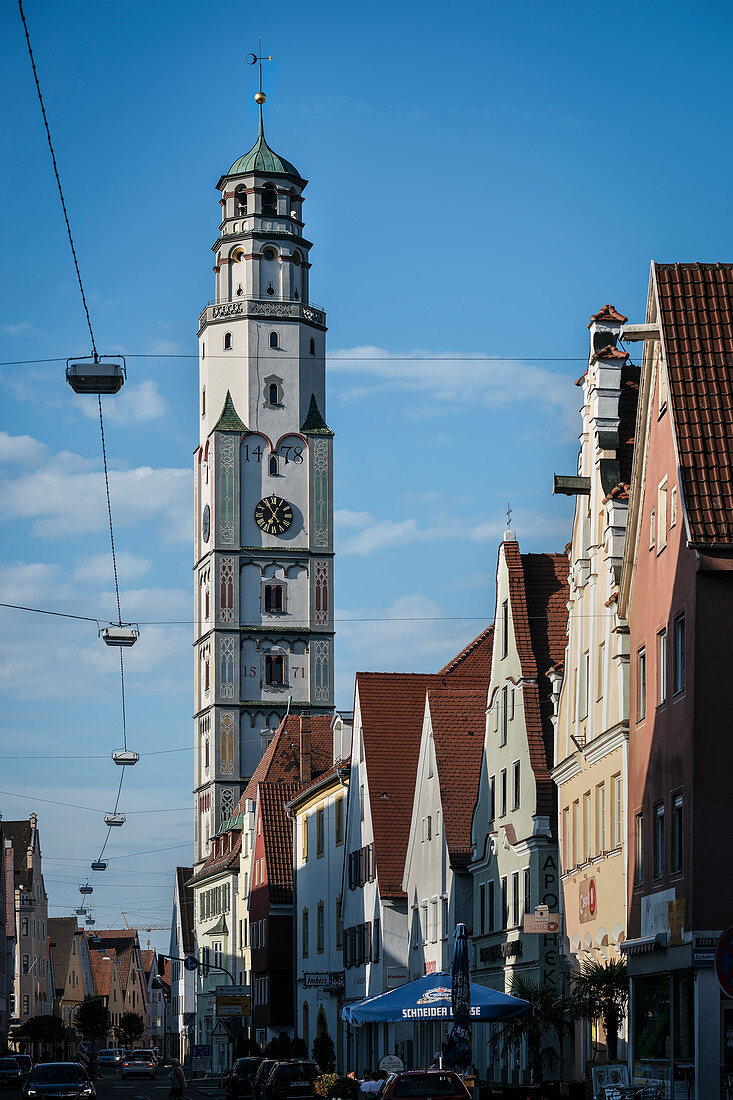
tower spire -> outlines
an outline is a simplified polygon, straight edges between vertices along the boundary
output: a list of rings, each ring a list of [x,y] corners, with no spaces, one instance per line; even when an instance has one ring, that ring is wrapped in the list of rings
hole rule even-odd
[[[258,39],[258,54],[249,53],[246,58],[247,62],[251,64],[258,64],[259,86],[254,98],[259,107],[259,137],[264,139],[263,106],[267,98],[262,87],[262,61],[265,60],[273,61],[272,55],[261,55],[261,35]]]

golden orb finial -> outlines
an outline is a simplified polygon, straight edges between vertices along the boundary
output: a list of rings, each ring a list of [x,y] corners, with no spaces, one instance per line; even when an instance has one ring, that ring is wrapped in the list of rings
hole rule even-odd
[[[265,93],[263,91],[259,91],[255,93],[254,99],[256,103],[260,104],[260,105],[265,103],[267,98]]]

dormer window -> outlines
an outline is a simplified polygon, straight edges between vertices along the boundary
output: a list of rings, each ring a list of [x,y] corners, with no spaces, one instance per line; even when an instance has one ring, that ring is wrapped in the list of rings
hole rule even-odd
[[[231,350],[233,346],[232,334],[229,332],[224,333],[224,350]]]
[[[234,208],[235,216],[241,216],[247,214],[247,194],[245,185],[240,185],[235,188],[234,203]]]
[[[277,200],[275,188],[272,183],[267,183],[263,186],[262,193],[262,214],[266,216],[274,216],[277,212]]]
[[[279,336],[277,331],[272,330],[269,335],[269,345],[271,349],[275,349],[279,348]]]

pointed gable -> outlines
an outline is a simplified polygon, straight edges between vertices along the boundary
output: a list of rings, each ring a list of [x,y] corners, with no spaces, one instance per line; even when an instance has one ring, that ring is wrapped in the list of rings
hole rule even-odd
[[[488,683],[491,673],[491,669],[494,635],[494,624],[490,624],[457,655],[438,671],[440,675],[452,675],[485,677]]]
[[[306,418],[301,428],[301,432],[305,434],[316,434],[332,436],[334,435],[333,431],[328,427],[319,410],[314,393],[312,394],[308,411]]]
[[[218,431],[223,431],[246,432],[248,429],[239,416],[236,410],[229,389],[227,392],[222,412],[213,430]]]

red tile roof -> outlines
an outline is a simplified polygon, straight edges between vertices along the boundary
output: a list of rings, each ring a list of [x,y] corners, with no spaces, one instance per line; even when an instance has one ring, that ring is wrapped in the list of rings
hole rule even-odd
[[[494,633],[494,625],[492,623],[483,631],[456,656],[438,671],[441,675],[456,674],[463,676],[485,676],[488,683],[491,673],[491,667]]]
[[[733,264],[654,264],[653,273],[657,289],[660,323],[669,376],[669,390],[681,470],[683,501],[693,543],[731,546],[733,538]]]
[[[461,689],[455,690],[431,687],[428,691],[428,702],[434,743],[446,841],[452,865],[466,865],[471,855],[471,825],[478,790],[484,742],[487,689]]]
[[[293,854],[292,843],[292,823],[286,814],[286,804],[298,793],[299,784],[292,782],[280,782],[274,783],[262,782],[259,787],[259,797],[266,865],[266,882],[268,889],[270,902],[274,904],[286,904],[292,901],[293,876],[292,871]]]
[[[617,311],[613,305],[607,303],[596,313],[591,316],[587,327],[590,328],[594,322],[598,322],[625,323],[629,318]]]
[[[122,989],[126,991],[134,956],[139,947],[137,929],[113,929],[111,930],[99,930],[94,933],[95,941],[95,950],[104,955],[110,954],[109,948],[113,948],[119,961],[119,978]]]
[[[117,954],[113,948],[102,950],[90,949],[89,954],[95,992],[100,996],[109,996],[111,988],[113,969]],[[109,956],[105,960],[104,956]]]
[[[212,839],[210,852],[206,860],[199,870],[189,880],[186,886],[190,887],[214,876],[230,870],[234,871],[238,870],[241,847],[241,825],[238,829],[229,831],[221,837]],[[219,847],[223,840],[224,851],[219,852]],[[231,849],[228,842],[231,836]]]
[[[567,638],[568,560],[566,554],[520,554],[517,542],[504,542],[502,546],[509,573],[509,590],[514,631],[523,677],[536,681],[522,685],[529,754],[537,789],[537,813],[550,817],[555,807],[555,787],[549,773],[552,762],[553,731],[552,724],[551,685],[547,675],[548,669],[563,664]]]
[[[246,800],[255,800],[258,785],[262,782],[300,782],[300,752],[301,716],[291,715],[283,719],[240,799],[237,810],[243,812]],[[310,715],[310,728],[312,763],[311,768],[313,776],[320,775],[332,765],[332,752],[333,736],[331,727],[332,719],[331,715]]]
[[[441,674],[379,673],[357,673],[356,681],[365,751],[375,855],[380,892],[392,896],[403,896],[402,883],[410,825],[427,690],[432,687],[456,690],[468,687],[487,690],[487,677],[472,678]]]
[[[608,359],[620,361],[624,361],[628,359],[628,352],[613,345],[609,345],[591,353],[590,362]]]
[[[145,971],[146,977],[150,975],[154,965],[155,955],[155,951],[146,949],[141,951],[142,963],[143,970]]]

